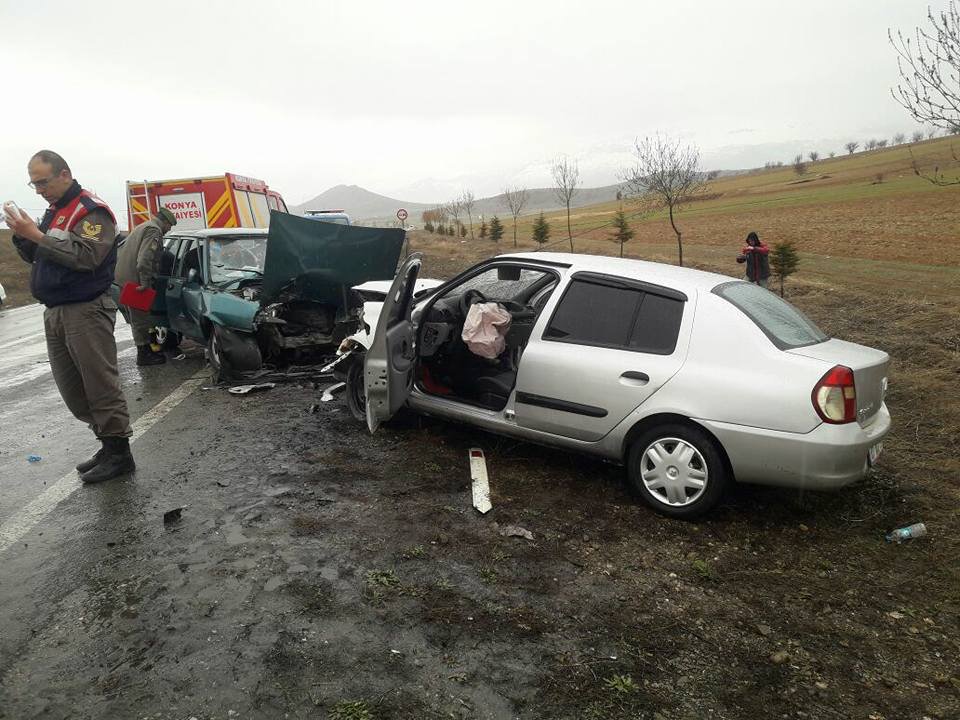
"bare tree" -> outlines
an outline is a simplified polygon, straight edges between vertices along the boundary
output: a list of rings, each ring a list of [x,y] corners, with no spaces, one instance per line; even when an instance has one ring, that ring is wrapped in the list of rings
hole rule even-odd
[[[923,130],[920,131],[916,131],[912,133],[911,140],[912,143],[918,143],[924,140],[925,136]]]
[[[904,143],[906,139],[906,135],[901,132],[895,134],[892,139],[892,145],[899,145]]]
[[[929,128],[927,135],[928,139],[932,139],[936,136],[937,132],[937,128],[931,128],[930,130]]]
[[[703,175],[700,170],[700,156],[696,145],[685,145],[679,140],[669,139],[659,135],[647,137],[635,144],[635,166],[623,173],[624,187],[629,195],[658,199],[668,210],[671,226],[677,237],[679,264],[683,265],[682,233],[676,226],[675,215],[681,206],[704,188]]]
[[[453,219],[453,223],[455,230],[459,230],[461,225],[460,217],[463,212],[463,207],[460,198],[456,198],[444,206],[446,213]]]
[[[807,170],[807,166],[806,162],[804,162],[802,154],[797,154],[794,159],[792,165],[795,172],[798,176],[802,176]]]
[[[472,213],[475,202],[475,197],[472,191],[464,190],[461,194],[460,199],[460,203],[463,209],[468,214],[470,238],[472,242],[474,240],[474,236],[472,224]]]
[[[808,153],[809,160],[810,158],[811,163],[816,163],[819,158],[819,153],[815,151]]]
[[[891,92],[895,100],[905,108],[916,121],[948,130],[960,123],[960,10],[955,0],[950,0],[945,10],[936,14],[928,7],[927,18],[931,27],[927,29],[917,27],[912,37],[898,30],[896,36],[888,29],[888,38],[895,51],[902,82]]]
[[[960,185],[960,178],[952,179],[947,177],[938,165],[934,167],[933,172],[929,173],[920,170],[919,166],[910,149],[913,171],[917,176],[927,180],[935,185],[942,186],[947,186]],[[960,156],[951,144],[951,155],[955,163],[960,164]]]
[[[868,139],[864,144],[865,149],[868,151],[872,151],[878,147],[878,141],[875,139]]]
[[[828,154],[831,159],[835,157],[836,153],[832,151]]]
[[[528,193],[526,188],[513,187],[509,186],[503,190],[503,195],[505,204],[513,218],[513,224],[514,246],[517,247],[517,220],[528,200]]]
[[[578,165],[575,161],[570,161],[566,156],[555,160],[552,170],[552,175],[556,185],[555,193],[560,202],[564,203],[566,207],[568,232],[570,251],[574,252],[570,219],[570,203],[580,184],[580,177]]]
[[[844,146],[848,153],[848,154],[852,155],[857,150],[859,146],[859,142],[849,142]]]
[[[888,141],[886,139],[882,139],[877,141],[877,148],[884,148],[888,145]]]

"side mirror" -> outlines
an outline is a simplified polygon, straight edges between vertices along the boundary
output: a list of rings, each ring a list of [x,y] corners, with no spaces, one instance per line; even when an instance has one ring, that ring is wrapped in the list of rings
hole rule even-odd
[[[195,269],[189,269],[187,276],[187,284],[199,284],[199,272]]]

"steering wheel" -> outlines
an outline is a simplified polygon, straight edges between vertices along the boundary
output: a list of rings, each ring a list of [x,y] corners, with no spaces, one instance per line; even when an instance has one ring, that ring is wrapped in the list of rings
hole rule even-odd
[[[466,318],[470,307],[474,304],[487,302],[487,300],[483,293],[476,289],[469,289],[460,296],[459,303],[459,308],[461,316]]]

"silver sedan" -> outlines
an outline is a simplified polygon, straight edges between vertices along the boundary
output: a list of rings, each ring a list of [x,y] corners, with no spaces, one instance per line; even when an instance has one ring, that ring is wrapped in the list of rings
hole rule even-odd
[[[411,255],[399,271],[379,313],[373,338],[351,338],[336,371],[348,381],[352,409],[374,431],[402,407],[537,443],[591,454],[625,465],[629,488],[652,508],[670,517],[693,518],[716,506],[731,481],[816,489],[835,489],[862,479],[879,457],[891,420],[884,402],[889,361],[886,352],[828,337],[790,303],[758,286],[721,275],[650,262],[575,254],[530,253],[499,256],[480,263],[423,297],[415,294],[420,258]],[[474,342],[470,334],[483,325],[486,344]]]

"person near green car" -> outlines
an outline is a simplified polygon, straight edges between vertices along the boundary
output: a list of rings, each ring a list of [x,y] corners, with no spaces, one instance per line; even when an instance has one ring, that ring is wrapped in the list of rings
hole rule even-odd
[[[166,208],[162,208],[148,221],[140,224],[129,234],[119,248],[114,282],[121,288],[128,283],[134,283],[141,290],[152,288],[154,280],[158,273],[163,237],[177,222],[173,212]],[[137,366],[149,366],[166,362],[165,354],[151,348],[151,330],[157,324],[149,312],[127,307],[134,341],[137,347]]]
[[[103,446],[94,456],[76,466],[83,483],[103,482],[135,471],[135,463],[128,444],[132,433],[126,401],[121,389],[114,332],[117,307],[110,294],[116,260],[116,225],[113,213],[104,202],[78,184],[65,160],[55,152],[43,149],[32,156],[28,164],[29,185],[50,204],[38,226],[22,209],[18,218],[6,218],[14,234],[13,243],[24,261],[31,264],[31,294],[43,304],[46,344],[52,373],[65,404],[76,418],[88,424]]]

